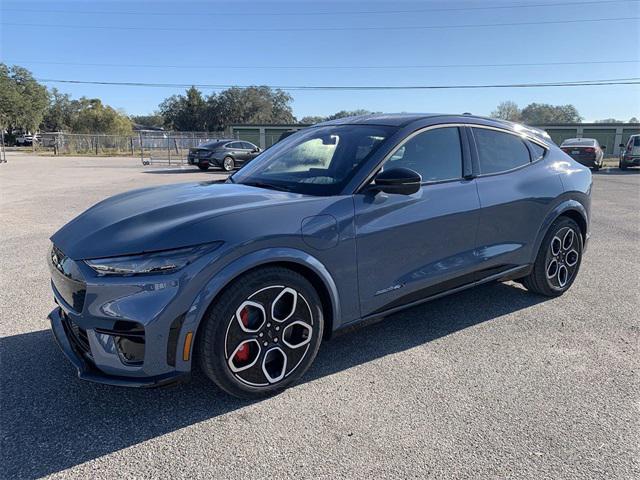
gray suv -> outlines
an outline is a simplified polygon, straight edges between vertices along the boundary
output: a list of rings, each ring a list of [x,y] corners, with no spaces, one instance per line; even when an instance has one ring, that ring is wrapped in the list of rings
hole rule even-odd
[[[518,124],[472,116],[427,114],[376,115],[340,119],[306,128],[280,141],[222,183],[204,181],[155,187],[119,194],[94,206],[54,233],[48,261],[57,308],[49,315],[56,340],[83,379],[122,386],[158,386],[186,379],[197,362],[207,376],[224,390],[239,397],[257,397],[275,393],[299,379],[313,362],[321,343],[339,330],[487,282],[517,280],[533,293],[553,297],[564,294],[576,279],[589,234],[592,173],[560,150],[552,141]]]
[[[262,150],[252,143],[246,141],[231,139],[222,139],[201,144],[195,148],[191,148],[188,155],[188,163],[192,165],[197,165],[201,170],[205,171],[212,165],[221,168],[226,171],[231,171],[254,159]]]

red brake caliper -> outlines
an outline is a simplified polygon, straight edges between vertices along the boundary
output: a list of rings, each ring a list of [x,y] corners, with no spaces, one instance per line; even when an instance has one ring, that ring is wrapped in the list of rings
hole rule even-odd
[[[247,361],[249,357],[250,351],[249,345],[250,344],[246,343],[240,347],[237,351],[235,356],[237,361],[242,362]],[[249,313],[247,308],[243,308],[240,314],[240,319],[244,326],[248,328],[249,324]]]

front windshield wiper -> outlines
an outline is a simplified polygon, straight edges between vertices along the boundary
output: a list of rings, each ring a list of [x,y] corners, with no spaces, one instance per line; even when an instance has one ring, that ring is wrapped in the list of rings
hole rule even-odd
[[[249,181],[247,182],[242,182],[241,184],[255,187],[275,190],[289,192],[293,191],[290,188],[261,181]]]

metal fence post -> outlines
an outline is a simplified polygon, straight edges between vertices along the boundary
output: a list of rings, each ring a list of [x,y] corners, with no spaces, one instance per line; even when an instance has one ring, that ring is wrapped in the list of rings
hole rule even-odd
[[[139,135],[140,146],[141,162],[144,166],[144,153],[142,137],[142,132],[140,132]]]
[[[168,160],[168,164],[170,167],[171,163],[171,153],[170,142],[170,138],[171,137],[167,136],[167,144]]]

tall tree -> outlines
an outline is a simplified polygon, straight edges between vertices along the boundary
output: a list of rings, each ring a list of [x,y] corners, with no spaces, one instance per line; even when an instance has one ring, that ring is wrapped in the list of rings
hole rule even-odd
[[[569,104],[556,106],[548,104],[531,103],[521,111],[521,120],[525,123],[531,125],[538,125],[560,123],[579,123],[582,119],[575,106]]]
[[[131,133],[132,129],[131,122],[124,112],[120,112],[109,106],[104,104],[98,99],[91,99],[83,97],[78,100],[74,101],[74,107],[76,111],[72,120],[71,128],[74,133],[95,133],[116,134],[125,135]]]
[[[185,95],[174,95],[166,99],[160,104],[159,109],[160,114],[164,117],[165,124],[174,129],[182,131],[207,131],[207,102],[203,96],[201,91],[195,87],[191,87],[185,93]]]
[[[518,106],[515,102],[511,101],[504,101],[497,105],[496,110],[491,113],[491,117],[499,119],[511,121],[516,122],[520,122],[522,118],[521,112]]]
[[[48,104],[48,93],[45,87],[37,82],[29,71],[19,66],[9,67],[1,62],[0,67],[0,121],[10,132],[18,128],[32,132],[36,131],[42,120]]]
[[[147,127],[164,127],[164,117],[158,112],[154,112],[148,115],[132,115],[129,117],[132,122],[139,125]]]

